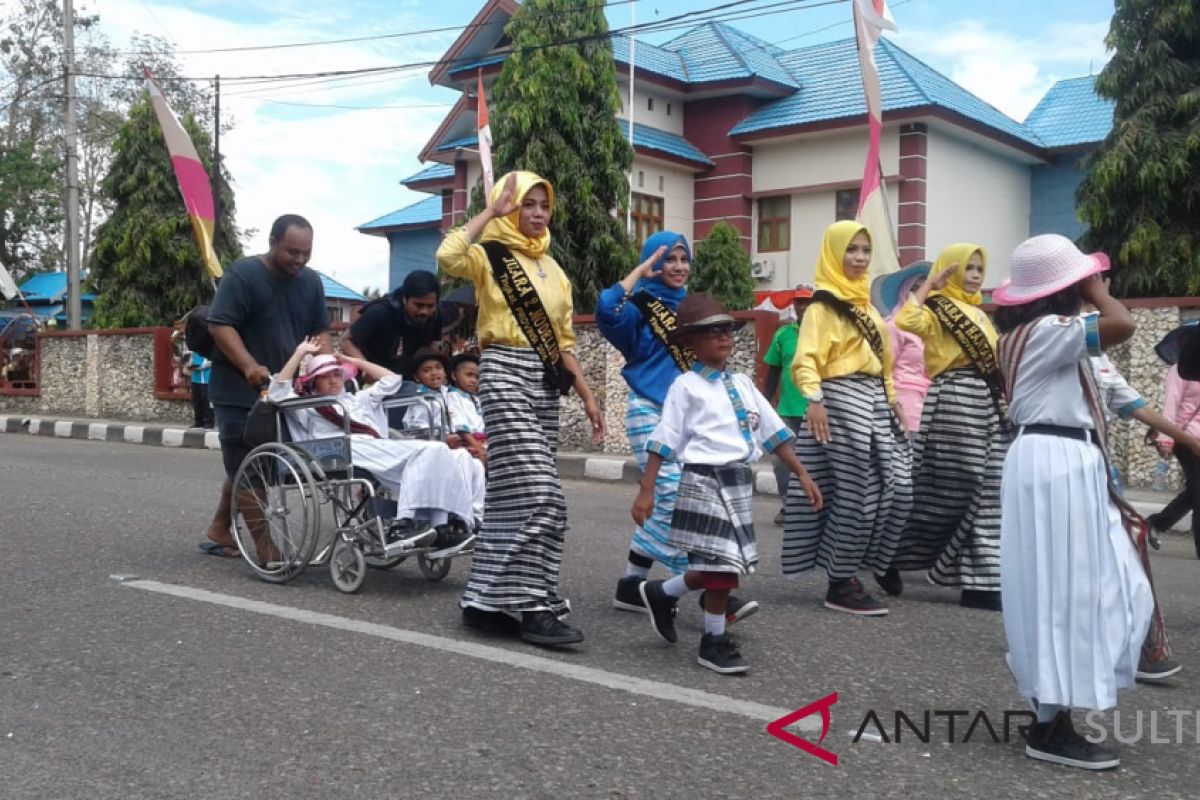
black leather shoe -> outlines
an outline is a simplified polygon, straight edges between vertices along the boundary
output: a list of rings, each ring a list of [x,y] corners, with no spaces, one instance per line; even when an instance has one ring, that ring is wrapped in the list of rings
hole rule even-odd
[[[563,622],[550,611],[537,611],[533,612],[524,612],[520,626],[520,639],[538,645],[556,646],[580,643],[584,641],[584,635],[581,631]]]
[[[521,630],[521,623],[507,614],[499,612],[491,612],[468,606],[462,609],[462,621],[465,626],[483,632],[496,635],[515,636],[519,635]]]
[[[983,610],[1002,611],[1001,593],[997,591],[985,591],[964,589],[961,593],[960,603],[963,607]]]
[[[894,568],[889,568],[883,576],[876,574],[874,577],[876,582],[885,593],[891,596],[901,596],[903,589],[903,580],[898,570]]]

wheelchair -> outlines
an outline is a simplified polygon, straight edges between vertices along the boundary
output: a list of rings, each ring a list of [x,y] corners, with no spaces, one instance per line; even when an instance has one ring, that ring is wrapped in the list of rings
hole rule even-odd
[[[288,411],[342,404],[334,397],[300,397],[275,403],[275,439],[253,448],[238,469],[233,484],[232,529],[241,556],[261,580],[281,584],[293,580],[310,567],[327,566],[334,586],[345,594],[360,591],[369,568],[390,570],[414,555],[421,573],[429,581],[439,581],[448,574],[452,559],[472,554],[470,550],[435,558],[433,546],[398,551],[386,536],[397,506],[380,493],[369,472],[354,467],[351,456],[350,415],[342,406],[343,434],[305,441],[288,441],[286,415]],[[425,403],[442,407],[432,418],[449,419],[440,395],[418,395],[385,400],[384,409],[407,407]],[[392,438],[440,440],[446,435],[439,426],[416,434],[391,431]],[[258,556],[260,543],[272,551],[273,557],[263,563]]]

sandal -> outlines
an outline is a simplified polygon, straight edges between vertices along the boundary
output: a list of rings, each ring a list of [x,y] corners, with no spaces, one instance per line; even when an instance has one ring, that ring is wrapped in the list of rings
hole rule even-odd
[[[211,540],[206,540],[198,545],[200,550],[204,553],[211,556],[222,558],[230,558],[237,559],[241,557],[240,552],[236,546],[225,546]]]

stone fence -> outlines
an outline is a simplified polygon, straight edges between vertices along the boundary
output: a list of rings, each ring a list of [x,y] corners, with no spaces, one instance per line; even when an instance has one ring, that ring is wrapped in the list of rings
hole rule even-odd
[[[85,418],[118,419],[188,423],[192,418],[187,381],[179,382],[169,328],[143,328],[39,334],[35,352],[36,389],[0,387],[0,413],[21,413]],[[590,426],[574,393],[564,401],[559,446],[565,450],[629,454],[624,428],[628,392],[620,373],[625,360],[600,337],[592,316],[576,317],[577,356],[607,420],[607,436],[600,447],[590,445]],[[1134,339],[1109,353],[1112,359],[1131,384],[1155,407],[1160,407],[1166,368],[1152,350],[1161,337],[1184,321],[1200,318],[1200,299],[1194,298],[1127,301],[1139,327]],[[1113,458],[1129,486],[1149,488],[1158,459],[1154,450],[1142,444],[1143,425],[1122,422],[1113,428]],[[761,359],[779,322],[770,312],[739,312],[734,316],[747,324],[737,333],[733,369],[755,375],[761,385],[766,372]],[[1171,463],[1170,487],[1179,486],[1178,468]],[[334,325],[335,344],[346,324]]]

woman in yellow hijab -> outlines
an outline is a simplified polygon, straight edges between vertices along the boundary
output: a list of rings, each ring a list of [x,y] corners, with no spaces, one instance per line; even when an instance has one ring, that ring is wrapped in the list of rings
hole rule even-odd
[[[559,573],[568,511],[556,468],[560,394],[573,387],[580,396],[596,443],[604,439],[604,419],[574,355],[572,288],[568,278],[549,253],[555,194],[549,182],[530,172],[517,171],[504,176],[491,191],[488,207],[461,227],[448,232],[436,255],[439,265],[447,274],[473,281],[479,306],[478,331],[482,349],[479,396],[490,449],[483,526],[479,533],[470,576],[461,602],[464,625],[517,635],[525,641],[540,645],[565,645],[583,641],[583,633],[563,621],[569,603],[559,595]],[[511,291],[522,316],[519,322],[497,276]]]
[[[802,321],[791,371],[795,384],[809,401],[805,423],[798,435],[794,448],[826,499],[823,510],[815,510],[802,492],[788,491],[785,507],[783,572],[791,577],[815,567],[824,568],[828,581],[826,608],[858,615],[885,615],[888,606],[866,593],[856,573],[866,567],[879,579],[888,570],[911,506],[911,482],[907,436],[896,408],[889,337],[884,320],[870,303],[867,273],[873,247],[868,229],[854,221],[840,221],[826,228],[819,255],[813,300]]]
[[[892,569],[885,578],[898,595],[902,587],[899,570],[927,570],[933,583],[960,590],[962,606],[1000,611],[1000,488],[1007,443],[996,372],[996,331],[980,307],[987,264],[985,250],[977,244],[959,243],[944,248],[926,279],[896,314],[897,326],[922,337],[927,368],[932,378],[915,447],[915,506]]]

